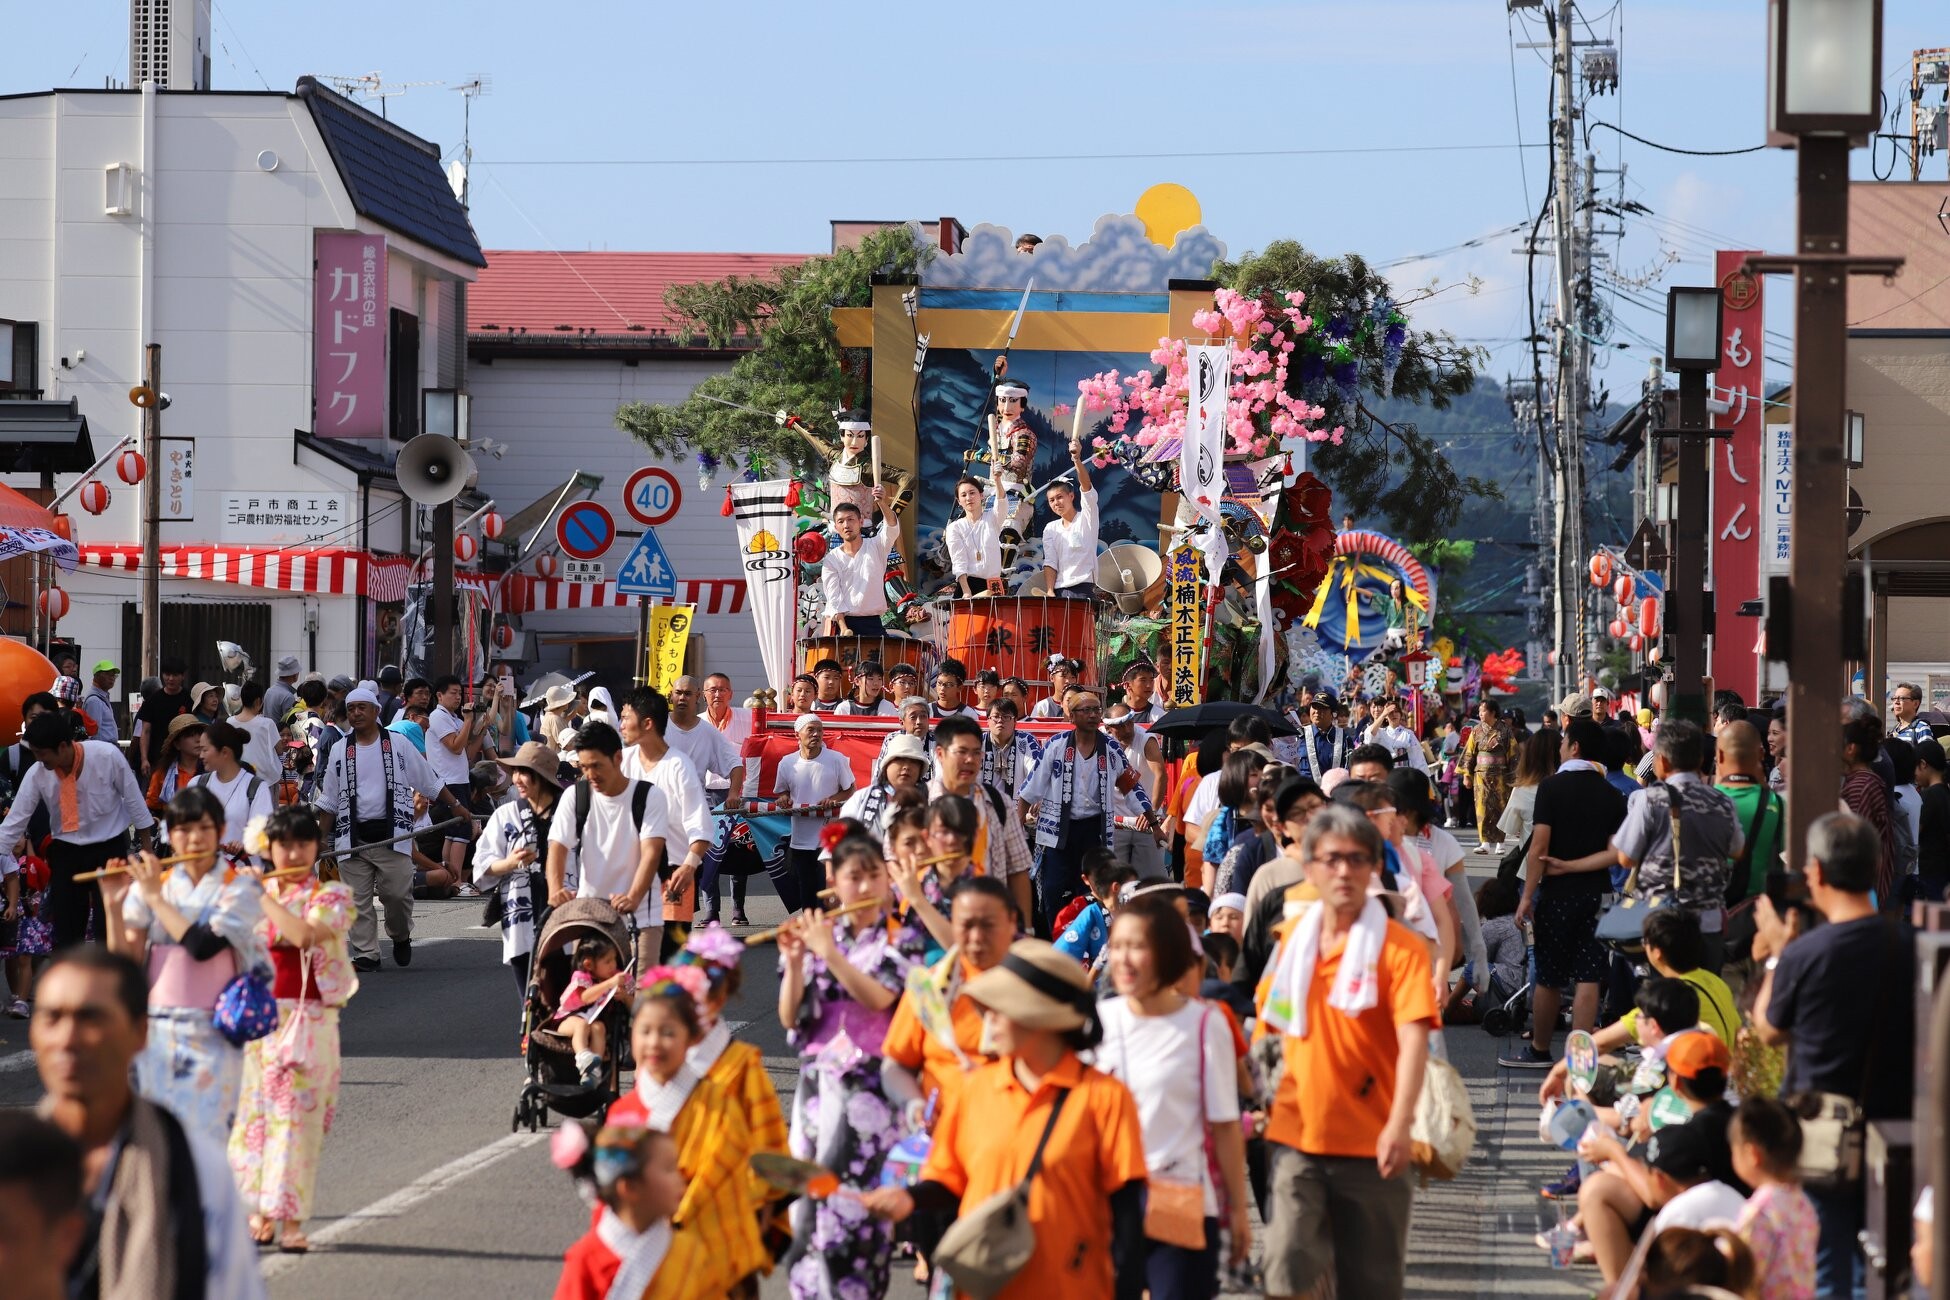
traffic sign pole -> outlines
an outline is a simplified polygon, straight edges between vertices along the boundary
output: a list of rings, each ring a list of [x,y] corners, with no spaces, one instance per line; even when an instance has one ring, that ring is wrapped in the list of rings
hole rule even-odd
[[[635,657],[635,669],[634,678],[639,688],[649,683],[647,656],[649,633],[651,600],[645,596],[639,596],[638,601],[638,618]]]

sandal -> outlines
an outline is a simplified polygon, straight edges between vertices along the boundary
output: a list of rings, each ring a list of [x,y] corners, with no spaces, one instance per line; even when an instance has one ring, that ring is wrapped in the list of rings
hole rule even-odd
[[[249,1232],[252,1241],[259,1246],[272,1244],[276,1234],[276,1226],[275,1222],[253,1213],[249,1220]]]
[[[311,1245],[308,1238],[300,1227],[287,1228],[276,1246],[281,1254],[304,1254],[309,1252]]]

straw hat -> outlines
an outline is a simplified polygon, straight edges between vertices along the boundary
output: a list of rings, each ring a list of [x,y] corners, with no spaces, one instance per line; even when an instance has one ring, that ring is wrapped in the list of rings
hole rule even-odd
[[[976,976],[964,986],[964,991],[972,1000],[1026,1027],[1060,1032],[1080,1029],[1095,1022],[1096,1009],[1086,968],[1045,941],[1023,938],[1012,945],[1002,963]]]
[[[557,685],[549,688],[544,697],[544,706],[547,711],[559,711],[569,708],[577,700],[577,691],[570,685]]]
[[[206,692],[220,689],[218,684],[205,681],[196,683],[190,695],[193,707],[200,704]]]
[[[531,740],[522,744],[512,758],[497,758],[492,761],[511,772],[517,770],[527,771],[557,789],[561,789],[561,781],[559,772],[560,760],[555,750],[540,741]]]
[[[166,733],[165,744],[172,742],[184,732],[192,729],[201,730],[206,727],[204,721],[192,713],[186,713],[174,717],[169,724]]]

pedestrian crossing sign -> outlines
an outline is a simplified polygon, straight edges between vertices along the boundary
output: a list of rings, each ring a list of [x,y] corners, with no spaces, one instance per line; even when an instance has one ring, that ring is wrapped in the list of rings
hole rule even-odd
[[[617,575],[617,589],[621,595],[656,598],[674,598],[676,594],[675,575],[667,554],[653,527],[646,527],[629,554],[619,567]]]

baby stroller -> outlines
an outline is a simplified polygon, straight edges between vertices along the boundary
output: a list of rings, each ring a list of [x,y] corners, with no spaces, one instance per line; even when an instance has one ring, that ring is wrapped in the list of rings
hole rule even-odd
[[[535,1131],[546,1122],[549,1110],[573,1119],[585,1119],[605,1109],[621,1092],[621,1075],[627,1063],[630,1008],[622,999],[613,999],[597,1017],[607,1032],[602,1086],[585,1087],[575,1064],[574,1051],[566,1034],[550,1024],[574,972],[572,952],[579,940],[593,937],[614,947],[619,969],[627,968],[634,952],[634,925],[603,898],[572,899],[550,911],[536,942],[523,1009],[523,1046],[527,1080],[517,1104],[511,1129]]]

